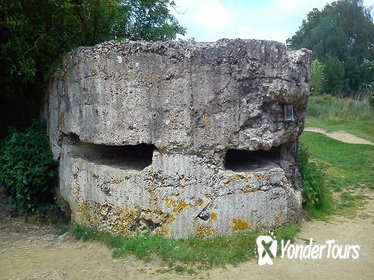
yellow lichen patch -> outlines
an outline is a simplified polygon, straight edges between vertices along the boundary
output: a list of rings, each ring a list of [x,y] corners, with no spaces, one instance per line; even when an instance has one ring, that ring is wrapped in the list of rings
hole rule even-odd
[[[262,174],[255,174],[256,179],[260,181],[264,180],[265,178],[266,177]]]
[[[65,121],[64,115],[60,115],[59,118],[59,123],[60,125],[64,125]]]
[[[184,201],[179,201],[176,206],[177,207],[174,207],[173,211],[176,212],[180,213],[178,212],[180,212],[188,206]]]
[[[75,209],[75,212],[84,213],[86,213],[89,209],[89,205],[87,201],[84,201],[78,205]]]
[[[213,212],[211,214],[210,212],[210,217],[209,221],[216,221],[217,219],[217,213]]]
[[[207,198],[210,198],[212,196],[208,193],[206,193],[203,195]]]
[[[152,186],[156,183],[154,172],[153,174],[152,172],[148,181],[148,184]]]
[[[158,232],[160,235],[165,236],[167,235],[168,231],[167,232],[167,228],[164,224],[163,227],[162,225]]]
[[[175,201],[174,199],[170,198],[166,198],[165,200],[165,204],[167,208],[173,208],[173,212],[178,212],[178,213],[185,209],[188,205],[185,201],[181,200],[182,201]]]
[[[130,210],[125,207],[119,208],[121,207],[119,207],[114,210],[116,211],[111,211],[111,212],[108,218],[110,225],[113,226],[116,232],[122,234],[130,234],[131,232],[130,228],[133,223],[139,215],[139,212],[135,210],[130,211]]]
[[[277,217],[276,215],[274,219],[276,224],[279,224],[281,221],[281,217],[277,215]]]
[[[210,236],[214,235],[215,231],[214,229],[209,226],[207,226],[197,225],[195,229],[195,234],[198,236]]]
[[[244,193],[252,193],[257,192],[257,189],[249,187],[246,188],[241,191]]]
[[[197,201],[197,205],[200,206],[202,206],[204,204],[204,200],[202,199],[198,199]]]
[[[75,221],[79,224],[105,229],[115,234],[130,235],[139,232],[147,232],[151,230],[158,234],[167,235],[171,235],[169,224],[176,220],[176,217],[169,214],[165,213],[156,207],[151,209],[131,209],[125,206],[114,207],[113,205],[108,204],[102,205],[98,203],[90,201],[84,201],[73,209],[72,218]],[[171,199],[168,201],[172,204],[176,203],[176,208],[182,208],[188,206],[183,202],[176,202]],[[149,222],[154,222],[154,225],[159,225],[154,228],[149,228]]]
[[[231,229],[232,231],[241,230],[245,230],[249,228],[250,227],[248,222],[242,219],[238,218],[233,218],[232,223]]]
[[[209,204],[209,209],[211,209],[215,207],[216,206],[212,203]]]
[[[170,198],[166,198],[165,200],[165,204],[167,208],[170,208],[175,207],[176,203],[176,201]]]
[[[169,224],[177,219],[175,217],[170,215],[171,216],[167,216],[169,217],[165,220],[165,224]]]
[[[86,201],[84,201],[78,205],[72,212],[72,220],[78,224],[89,225],[91,226],[96,220],[92,217],[92,211],[88,202]]]
[[[250,182],[248,181],[252,178],[253,174],[249,172],[244,172],[246,173],[232,175],[228,175],[224,180],[224,184],[226,185],[231,181],[243,181]]]
[[[79,186],[73,188],[73,193],[76,199],[79,199],[81,194],[81,191]]]
[[[181,185],[182,186],[186,185],[185,184],[185,179],[184,175],[180,175],[178,176],[179,178],[179,182]]]
[[[130,211],[126,208],[125,207],[121,209],[119,209],[119,219],[123,221],[129,222],[134,221],[138,214],[136,211]]]
[[[210,122],[208,117],[206,116],[205,115],[202,119],[202,121],[205,127],[209,126]]]
[[[110,184],[119,184],[123,182],[125,180],[121,179],[112,179],[110,182]]]
[[[176,122],[177,119],[176,116],[173,115],[169,117],[169,120],[172,122]]]
[[[167,217],[164,221],[162,225],[158,231],[156,232],[164,236],[166,236],[168,232],[167,230],[167,226],[171,223],[177,219],[175,217],[170,215],[170,216]]]

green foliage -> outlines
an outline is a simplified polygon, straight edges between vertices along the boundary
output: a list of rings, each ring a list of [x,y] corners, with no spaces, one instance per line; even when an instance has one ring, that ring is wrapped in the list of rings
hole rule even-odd
[[[312,50],[314,58],[318,60],[325,65],[325,72],[324,77],[326,80],[324,92],[332,94],[357,94],[369,84],[374,81],[374,76],[369,72],[364,64],[365,60],[374,61],[374,24],[370,13],[371,8],[364,6],[362,0],[340,0],[326,5],[323,10],[313,9],[307,16],[294,36],[287,40],[287,44],[290,49],[308,48]]]
[[[237,234],[232,236],[203,237],[192,237],[185,239],[177,239],[167,238],[152,234],[129,236],[115,236],[103,231],[76,225],[70,230],[77,240],[85,240],[83,241],[97,240],[104,241],[108,247],[113,250],[113,256],[117,258],[125,255],[132,254],[143,260],[149,260],[153,254],[157,254],[165,261],[169,263],[169,271],[190,272],[192,271],[184,266],[175,265],[175,262],[191,265],[222,266],[229,264],[235,265],[256,256],[257,252],[256,237],[262,234],[269,234],[262,232],[253,232]],[[274,230],[274,237],[279,240],[293,240],[299,231],[299,225],[291,225]]]
[[[3,20],[0,24],[0,28],[4,40],[1,46],[1,62],[8,66],[3,69],[5,75],[10,78],[25,82],[34,81],[36,74],[49,74],[48,70],[51,60],[55,61],[63,53],[81,45],[91,45],[111,39],[153,40],[166,40],[175,39],[176,34],[182,34],[186,31],[177,23],[175,18],[169,13],[168,0],[112,0],[108,1],[98,0],[93,1],[85,0],[80,1],[44,0],[33,1],[11,0],[4,0],[1,5],[1,12]]]
[[[24,131],[13,130],[3,142],[1,146],[0,157],[0,185],[5,189],[5,193],[7,200],[12,206],[15,211],[28,214],[33,213],[37,213],[43,215],[47,214],[49,208],[51,212],[51,204],[53,201],[54,182],[56,175],[56,165],[52,157],[49,147],[47,137],[43,128],[43,124],[39,121],[35,121],[31,127]]]
[[[324,93],[328,93],[338,95],[348,90],[347,86],[347,82],[345,76],[345,69],[343,63],[338,59],[332,56],[328,55],[325,59],[324,66],[324,71],[323,73],[325,81],[324,81],[322,89]]]
[[[311,94],[314,95],[319,95],[324,93],[324,74],[325,68],[323,64],[316,59],[312,62],[311,69],[311,79],[310,84]]]
[[[372,108],[374,108],[374,81],[370,86],[371,90],[369,98],[369,103]]]
[[[367,87],[369,99],[369,103],[374,109],[374,82],[373,82],[369,84],[368,83]],[[367,70],[366,72],[370,75],[374,76],[374,61],[372,61],[365,59],[363,65]]]
[[[323,217],[328,214],[332,213],[332,197],[330,191],[327,187],[325,181],[325,175],[323,169],[321,165],[315,161],[310,161],[310,156],[306,149],[303,145],[299,145],[297,158],[298,160],[298,167],[301,175],[302,193],[303,201],[303,205],[307,210],[310,215],[315,218],[319,218]]]
[[[114,39],[149,40],[170,40],[175,39],[177,34],[184,34],[185,29],[180,26],[174,17],[170,14],[169,7],[173,6],[173,2],[169,0],[58,0],[2,0],[0,4],[0,107],[1,112],[0,123],[4,124],[0,130],[0,138],[7,132],[7,126],[19,126],[29,124],[31,118],[38,117],[48,79],[62,59],[65,53],[79,46],[87,46]]]
[[[185,29],[179,25],[177,21],[169,12],[169,5],[171,6],[175,5],[173,1],[167,0],[126,0],[128,1],[121,1],[130,7],[128,16],[129,22],[124,36],[123,37],[132,40],[162,41],[174,39],[176,38],[176,34],[185,34]]]

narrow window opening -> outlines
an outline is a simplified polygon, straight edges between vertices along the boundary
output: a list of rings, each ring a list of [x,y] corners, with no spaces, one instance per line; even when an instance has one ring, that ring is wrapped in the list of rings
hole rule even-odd
[[[262,150],[252,151],[240,150],[230,149],[226,152],[224,165],[225,169],[231,170],[237,172],[242,172],[249,171],[257,169],[264,169],[272,167],[280,162],[280,147],[275,147],[267,151]]]
[[[88,143],[80,143],[74,147],[72,151],[73,156],[81,157],[98,164],[109,165],[116,167],[127,169],[142,170],[146,167],[152,164],[152,160],[153,152],[157,148],[153,145],[146,144],[117,146],[104,145],[100,145]]]
[[[293,106],[291,105],[284,105],[284,121],[288,122],[293,121],[294,121],[294,117]]]

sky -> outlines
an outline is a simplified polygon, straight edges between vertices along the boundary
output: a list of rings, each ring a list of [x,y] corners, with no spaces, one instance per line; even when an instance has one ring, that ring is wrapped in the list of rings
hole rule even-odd
[[[175,8],[172,12],[182,26],[187,28],[187,35],[177,37],[185,40],[193,38],[199,42],[215,41],[224,38],[260,39],[273,40],[285,43],[287,38],[291,38],[299,28],[308,13],[314,8],[323,9],[327,3],[334,2],[326,0],[224,0],[174,0]],[[364,6],[374,6],[374,0],[364,0]]]

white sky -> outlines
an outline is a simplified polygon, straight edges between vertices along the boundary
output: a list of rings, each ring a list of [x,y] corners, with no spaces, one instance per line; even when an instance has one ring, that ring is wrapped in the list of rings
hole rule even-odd
[[[262,39],[279,41],[285,43],[286,39],[291,37],[296,32],[308,13],[314,8],[323,9],[326,4],[334,1],[322,0],[220,0],[174,0],[176,7],[176,11],[172,11],[173,15],[177,18],[180,24],[187,29],[186,36],[178,38],[185,39],[195,38],[196,41],[214,41],[223,38]],[[374,6],[374,0],[364,0],[364,6]]]

